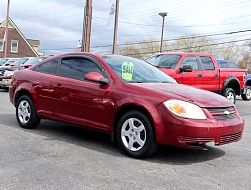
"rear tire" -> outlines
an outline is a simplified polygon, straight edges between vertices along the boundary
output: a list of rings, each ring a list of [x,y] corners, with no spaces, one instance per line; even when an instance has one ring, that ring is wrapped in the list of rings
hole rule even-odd
[[[117,141],[119,146],[121,149],[127,156],[135,158],[142,158],[147,157],[151,155],[156,151],[157,147],[157,145],[155,144],[153,127],[152,127],[151,123],[147,117],[142,113],[138,111],[131,111],[124,114],[119,121],[116,130]]]
[[[28,129],[32,129],[38,126],[40,122],[40,120],[37,115],[32,101],[30,97],[26,95],[22,95],[18,100],[16,106],[16,117],[19,124],[22,128]]]
[[[246,89],[246,93],[241,95],[242,99],[245,101],[250,101],[251,99],[251,87],[249,86],[247,86]]]
[[[223,96],[225,97],[230,101],[235,104],[236,100],[236,95],[235,91],[231,88],[225,88],[223,92]]]

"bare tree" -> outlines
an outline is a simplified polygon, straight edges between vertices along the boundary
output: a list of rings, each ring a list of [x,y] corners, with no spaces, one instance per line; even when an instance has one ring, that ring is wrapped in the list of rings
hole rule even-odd
[[[239,62],[239,67],[243,69],[246,69],[251,68],[251,54],[250,53],[246,53],[243,55],[243,59]]]
[[[242,49],[237,43],[232,42],[232,43],[225,44],[217,48],[216,53],[222,57],[226,60],[233,60],[235,63],[241,55],[243,51],[243,47]]]
[[[213,41],[209,38],[205,37],[190,37],[188,38],[185,36],[180,39],[176,40],[173,45],[174,47],[174,48],[169,50],[174,51],[192,52],[198,53],[201,52],[212,52],[212,45]]]
[[[142,55],[140,47],[134,44],[127,43],[128,45],[121,46],[118,51],[120,53],[118,54],[125,55],[141,59],[143,58],[143,53]]]

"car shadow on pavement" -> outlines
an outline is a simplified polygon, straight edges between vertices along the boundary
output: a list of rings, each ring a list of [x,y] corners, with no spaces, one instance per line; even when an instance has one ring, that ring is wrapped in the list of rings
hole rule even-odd
[[[36,129],[30,130],[26,130],[19,127],[15,119],[15,115],[9,114],[0,114],[0,124],[10,127],[18,128],[21,130],[41,136],[45,137],[44,140],[51,140],[60,141],[76,145],[95,151],[101,152],[110,155],[121,157],[127,157],[123,154],[122,154],[116,144],[111,142],[111,137],[110,135],[86,129],[76,126],[69,124],[54,121],[44,120],[41,123]],[[177,165],[186,165],[203,162],[216,159],[220,157],[224,156],[225,152],[223,150],[213,147],[208,147],[208,151],[198,150],[184,149],[176,148],[165,146],[160,146],[157,152],[151,157],[144,160],[144,161],[148,162],[168,164]]]
[[[9,93],[9,91],[5,89],[0,89],[0,92],[3,93]]]
[[[176,165],[187,165],[195,163],[205,162],[207,161],[216,159],[221,157],[225,155],[225,151],[219,148],[214,147],[206,146],[208,150],[184,149],[172,147],[164,146],[160,146],[158,150],[155,155],[148,159],[149,162],[153,162],[160,163]]]

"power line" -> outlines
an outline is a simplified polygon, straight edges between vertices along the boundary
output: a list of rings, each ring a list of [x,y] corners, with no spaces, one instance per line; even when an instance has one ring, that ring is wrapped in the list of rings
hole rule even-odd
[[[145,44],[145,42],[137,42],[136,44],[134,43],[129,43],[119,44],[118,46],[136,45]],[[76,47],[72,48],[68,47],[70,48],[60,48],[46,49],[42,49],[43,51],[50,50],[63,50],[72,49],[76,49]],[[92,46],[91,49],[102,48],[108,47],[112,47],[112,45],[100,45],[98,46]],[[167,40],[170,41],[171,41],[183,39],[191,39],[195,37],[196,36],[192,36],[190,37],[178,38]],[[149,41],[146,43],[157,43],[155,42],[159,43],[159,41]],[[226,38],[221,38],[217,40],[229,39],[231,37],[224,37]],[[237,37],[245,36],[247,35],[240,35]],[[197,41],[197,43],[204,42],[202,41]],[[139,49],[146,49],[148,48],[144,48],[142,47]],[[235,42],[233,39],[231,42]],[[222,43],[220,42],[216,43],[220,45],[219,43]],[[249,37],[248,39],[250,39]],[[167,41],[166,39],[165,41]],[[211,47],[211,44],[210,45]]]
[[[237,33],[251,32],[251,29],[246,29],[248,30],[241,30],[228,32],[220,33],[211,34],[201,35],[187,37],[183,37],[170,39],[165,39],[162,41],[169,42],[167,41],[172,41],[184,39],[190,39],[204,37],[208,37],[224,35],[239,34]],[[158,40],[152,40],[150,41],[137,42],[127,43],[119,44],[119,46],[134,45],[141,44],[145,44],[150,43],[161,42]],[[110,45],[106,46],[95,46],[98,47],[110,47]]]
[[[250,40],[250,38],[246,39],[238,40],[235,40],[226,42],[222,42],[209,44],[197,46],[188,47],[191,48],[197,48],[204,47],[208,47],[212,46],[225,44],[232,43],[240,42]],[[124,55],[131,56],[141,54],[143,55],[148,54],[153,54],[159,52],[157,51],[153,52],[142,52],[135,54],[126,54]],[[167,49],[164,51],[178,51],[187,49],[187,46],[185,49],[185,47],[183,48]]]

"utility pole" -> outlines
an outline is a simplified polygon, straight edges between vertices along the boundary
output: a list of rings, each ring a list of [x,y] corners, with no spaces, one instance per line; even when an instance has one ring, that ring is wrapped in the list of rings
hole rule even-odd
[[[90,44],[91,32],[92,16],[92,0],[86,0],[86,2],[84,12],[83,27],[82,40],[81,51],[84,52],[89,52],[90,50]]]
[[[162,51],[163,41],[164,27],[165,22],[165,18],[167,15],[167,13],[166,12],[162,12],[158,14],[163,18],[162,27],[161,39],[160,44],[160,54]]]
[[[113,45],[112,54],[115,54],[116,53],[117,45],[117,36],[118,22],[119,8],[119,0],[116,0],[116,6],[115,15],[114,30],[113,41]]]
[[[5,44],[4,53],[4,58],[8,57],[7,56],[8,46],[8,30],[9,16],[10,1],[11,0],[8,0],[7,4],[6,19],[6,20],[5,35],[4,33],[5,37],[4,35],[4,46]]]

